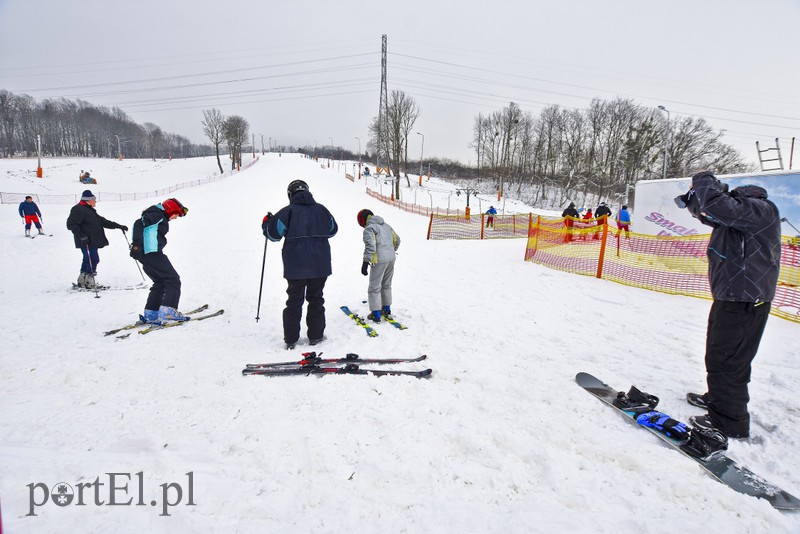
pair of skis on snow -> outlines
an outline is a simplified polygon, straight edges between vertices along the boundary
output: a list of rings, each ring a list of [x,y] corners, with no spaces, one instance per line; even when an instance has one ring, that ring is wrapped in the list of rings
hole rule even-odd
[[[341,306],[340,309],[358,325],[365,329],[366,332],[369,337],[378,337],[378,333],[371,325],[367,323],[366,319],[351,311],[348,306]],[[399,322],[390,316],[382,316],[382,320],[401,330],[407,329],[408,327]]]
[[[132,330],[140,327],[139,334],[146,334],[158,330],[180,326],[189,323],[200,321],[224,314],[224,308],[209,314],[197,316],[197,314],[208,309],[209,305],[205,304],[184,314],[192,317],[189,321],[183,321],[169,322],[161,324],[157,324],[147,323],[141,320],[136,322],[119,328],[104,332],[104,336],[111,336],[127,330]],[[122,339],[127,338],[131,333],[116,337]]]
[[[359,366],[363,364],[401,364],[419,362],[427,359],[426,354],[416,358],[362,358],[356,354],[350,353],[342,358],[322,358],[322,353],[310,352],[302,354],[303,359],[292,362],[283,362],[248,364],[242,371],[242,375],[255,375],[268,376],[345,374],[383,376],[409,376],[419,378],[428,378],[432,373],[431,368],[417,371],[405,370],[392,370],[364,369]]]
[[[691,443],[691,438],[679,439],[668,434],[668,431],[651,426],[644,426],[667,444],[695,461],[711,476],[737,492],[767,500],[775,509],[795,511],[800,510],[800,499],[772,484],[748,469],[740,466],[720,450],[704,456],[698,456]],[[636,423],[637,416],[635,411],[619,407],[619,403],[614,403],[623,393],[612,388],[594,376],[584,372],[576,374],[576,382],[587,391]]]

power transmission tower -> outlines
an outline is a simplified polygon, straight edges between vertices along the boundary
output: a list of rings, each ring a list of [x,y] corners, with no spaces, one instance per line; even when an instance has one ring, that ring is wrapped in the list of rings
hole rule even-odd
[[[389,154],[388,137],[385,132],[388,127],[388,100],[387,77],[387,35],[383,33],[382,38],[381,67],[381,82],[378,121],[378,159],[377,166],[380,167],[381,151],[385,149],[387,171],[389,167]]]

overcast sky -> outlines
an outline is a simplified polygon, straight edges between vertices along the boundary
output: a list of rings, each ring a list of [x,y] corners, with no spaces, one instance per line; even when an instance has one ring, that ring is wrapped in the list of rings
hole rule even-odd
[[[241,115],[248,121],[259,145],[261,135],[280,144],[342,146],[354,151],[366,145],[368,122],[376,115],[379,100],[381,34],[388,35],[388,89],[410,93],[422,110],[414,130],[424,134],[424,154],[475,163],[474,152],[469,148],[474,118],[515,102],[535,115],[552,103],[572,109],[585,109],[593,98],[629,97],[642,106],[666,106],[672,119],[688,115],[703,117],[715,128],[726,130],[724,140],[739,149],[747,159],[757,163],[755,141],[768,148],[779,137],[787,168],[791,138],[800,134],[799,0],[669,0],[534,0],[382,1],[128,0],[0,0],[0,88],[42,99],[62,97],[122,108],[137,123],[151,122],[200,144],[206,142],[201,130],[202,110],[216,108],[226,115]],[[409,144],[409,157],[419,159],[423,137],[415,134]]]

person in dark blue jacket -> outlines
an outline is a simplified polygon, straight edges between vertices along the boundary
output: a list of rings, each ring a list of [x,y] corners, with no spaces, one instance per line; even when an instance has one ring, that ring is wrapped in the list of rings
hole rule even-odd
[[[169,221],[185,216],[188,211],[176,198],[170,198],[159,204],[151,206],[144,211],[139,219],[134,222],[133,227],[130,256],[142,264],[143,270],[153,282],[143,313],[140,317],[141,321],[153,324],[162,324],[172,321],[187,321],[189,317],[178,311],[181,289],[180,277],[163,250],[167,243],[166,235],[169,230]]]
[[[82,194],[81,200],[71,210],[66,223],[67,229],[73,233],[75,246],[81,250],[83,258],[79,277],[76,286],[88,289],[96,289],[95,278],[99,261],[99,249],[110,245],[103,229],[121,229],[124,233],[128,230],[127,226],[108,220],[98,214],[95,208],[96,204],[96,198],[90,190],[85,190]]]
[[[307,184],[301,180],[293,180],[287,188],[290,204],[274,214],[268,213],[262,221],[262,230],[267,239],[276,242],[284,238],[282,253],[284,273],[288,285],[286,306],[283,312],[283,323],[284,339],[287,349],[293,349],[300,336],[303,300],[308,302],[306,322],[309,341],[312,346],[322,340],[326,323],[323,292],[327,277],[332,274],[330,246],[328,240],[338,232],[338,226],[334,218],[324,206],[316,202],[310,192]]]
[[[711,172],[705,171],[694,175],[690,191],[674,200],[679,206],[686,207],[693,217],[713,228],[707,249],[709,282],[713,300],[708,320],[705,361],[708,391],[704,394],[688,393],[687,400],[692,404],[707,409],[708,415],[689,418],[695,426],[720,431],[728,437],[745,438],[749,437],[748,389],[751,373],[751,364],[757,352],[775,294],[779,273],[782,243],[779,212],[762,187],[751,185],[738,187],[730,191]]]
[[[32,222],[36,227],[39,234],[44,234],[39,218],[43,217],[37,205],[33,200],[31,196],[26,196],[24,201],[19,206],[19,215],[23,218],[25,225],[25,235],[30,238],[30,231]]]

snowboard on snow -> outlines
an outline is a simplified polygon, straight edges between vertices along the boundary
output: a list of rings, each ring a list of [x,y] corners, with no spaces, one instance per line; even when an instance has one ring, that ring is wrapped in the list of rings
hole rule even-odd
[[[770,483],[744,467],[740,466],[721,451],[717,451],[706,457],[698,457],[688,452],[687,445],[688,439],[680,440],[672,438],[652,428],[645,427],[667,444],[698,463],[702,468],[714,478],[737,492],[767,500],[776,509],[793,511],[800,510],[800,499]],[[613,403],[617,398],[619,392],[588,373],[581,372],[576,375],[576,382],[587,391],[636,423],[635,413],[616,407]]]

